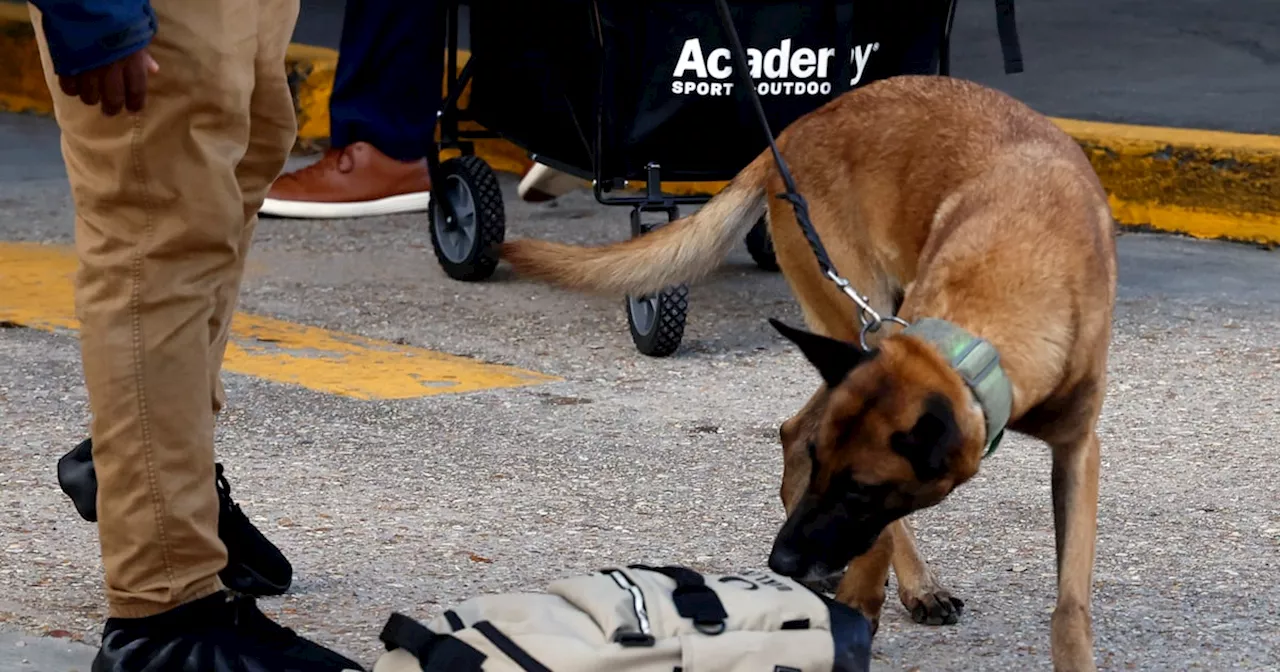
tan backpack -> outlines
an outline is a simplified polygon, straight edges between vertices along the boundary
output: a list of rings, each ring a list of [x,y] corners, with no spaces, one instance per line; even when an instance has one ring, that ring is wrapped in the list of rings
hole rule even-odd
[[[783,576],[762,570],[732,574],[702,574],[687,568],[634,565],[552,582],[546,592],[485,595],[467,600],[424,625],[400,613],[393,614],[380,635],[388,651],[377,660],[372,672],[802,672],[867,672],[872,634],[869,622],[859,613]]]

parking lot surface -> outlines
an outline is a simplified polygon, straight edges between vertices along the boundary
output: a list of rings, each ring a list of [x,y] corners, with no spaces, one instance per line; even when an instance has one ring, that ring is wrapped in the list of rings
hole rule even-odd
[[[781,276],[756,269],[741,247],[718,274],[693,288],[684,346],[672,358],[650,359],[634,351],[621,302],[561,292],[511,278],[504,268],[485,284],[450,281],[435,263],[423,214],[348,221],[263,220],[242,298],[241,357],[226,375],[230,403],[216,437],[235,500],[293,562],[296,582],[288,595],[262,604],[283,623],[371,663],[381,648],[376,634],[392,610],[425,618],[480,592],[541,589],[550,580],[619,563],[683,563],[710,571],[762,567],[782,514],[777,492],[782,465],[776,427],[805,401],[819,380],[799,354],[767,326],[769,316],[801,323]],[[1120,238],[1121,276],[1108,401],[1102,419],[1103,464],[1094,607],[1097,659],[1108,670],[1273,670],[1280,667],[1280,492],[1280,253],[1247,246],[1130,233]],[[0,158],[0,311],[22,299],[25,326],[0,328],[0,661],[2,669],[86,669],[104,614],[96,534],[56,487],[54,461],[85,436],[88,414],[66,288],[72,212],[56,149],[56,131],[47,120],[0,116],[0,141],[28,148]],[[923,551],[966,608],[958,626],[918,626],[891,597],[874,647],[877,670],[1047,669],[1055,589],[1048,451],[1036,442],[1012,436],[972,482],[915,521]],[[627,211],[602,207],[582,192],[543,206],[518,202],[511,176],[502,176],[510,234],[597,243],[627,236]],[[360,382],[373,351],[392,376],[424,370],[419,397]],[[313,349],[272,346],[253,329],[264,324]],[[452,373],[433,378],[432,356]]]

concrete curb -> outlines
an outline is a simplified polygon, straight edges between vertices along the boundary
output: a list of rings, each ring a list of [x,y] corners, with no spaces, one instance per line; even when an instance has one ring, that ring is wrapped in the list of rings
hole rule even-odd
[[[0,111],[52,114],[52,100],[45,81],[28,9],[25,4],[16,4],[0,0],[0,65]]]
[[[1136,126],[1063,119],[1053,119],[1082,145],[1110,195],[1115,218],[1125,227],[1272,246],[1280,244],[1280,136],[1254,135],[1215,131]],[[0,2],[0,64],[0,110],[51,115],[52,100],[41,73],[33,32],[25,6]],[[332,49],[296,44],[288,51],[287,64],[299,122],[296,152],[307,153],[324,148],[329,131],[328,100],[333,85],[338,53]],[[532,165],[524,151],[507,141],[486,139],[474,141],[476,152],[498,171],[522,174]],[[664,186],[672,193],[716,193],[725,182],[672,183]],[[460,68],[470,55],[459,52]],[[465,92],[459,104],[465,107],[468,97]]]
[[[1232,240],[1273,246],[1280,243],[1280,136],[1256,135],[1214,131],[1123,125],[1064,119],[1053,120],[1081,144],[1109,194],[1114,217],[1123,225],[1186,234],[1196,237]]]

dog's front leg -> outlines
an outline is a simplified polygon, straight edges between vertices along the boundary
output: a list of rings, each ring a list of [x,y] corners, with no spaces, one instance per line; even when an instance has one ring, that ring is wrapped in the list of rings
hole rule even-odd
[[[1095,433],[1091,430],[1083,439],[1053,445],[1052,474],[1052,489],[1058,569],[1058,598],[1051,625],[1051,644],[1054,669],[1058,672],[1096,671],[1093,654],[1091,612],[1091,594],[1097,523],[1099,484],[1099,442]]]
[[[932,625],[948,625],[957,623],[964,605],[963,601],[951,595],[948,589],[941,584],[924,558],[920,553],[911,526],[910,517],[904,517],[890,527],[889,531],[894,534],[892,560],[892,567],[897,577],[899,598],[916,623]]]
[[[886,598],[886,585],[892,557],[894,552],[894,532],[891,528],[900,524],[900,521],[895,521],[879,535],[878,539],[869,551],[855,558],[848,564],[835,592],[835,600],[858,610],[872,622],[873,634],[877,629],[882,608]]]

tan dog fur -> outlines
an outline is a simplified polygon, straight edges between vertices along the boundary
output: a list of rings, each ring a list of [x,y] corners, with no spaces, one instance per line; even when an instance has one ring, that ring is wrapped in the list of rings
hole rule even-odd
[[[904,75],[876,82],[843,95],[791,124],[776,140],[834,265],[883,314],[896,313],[908,321],[925,316],[945,319],[994,344],[1013,387],[1010,429],[1045,441],[1052,449],[1052,483],[1058,565],[1058,599],[1050,631],[1055,670],[1093,670],[1091,590],[1097,518],[1099,447],[1095,426],[1103,403],[1116,278],[1113,222],[1104,191],[1078,144],[1045,117],[999,92],[960,79]],[[889,325],[868,340],[875,356],[834,363],[827,347],[801,348],[820,371],[837,371],[835,386],[822,385],[805,406],[779,428],[786,460],[780,493],[791,523],[801,501],[841,496],[833,487],[862,492],[868,519],[843,530],[854,552],[836,596],[878,620],[890,565],[899,579],[899,598],[920,622],[952,621],[959,603],[941,586],[917,550],[906,515],[935,504],[976,473],[988,438],[980,406],[939,351]],[[638,238],[592,249],[532,240],[509,241],[501,251],[518,273],[565,288],[600,293],[638,295],[706,277],[766,210],[777,260],[810,330],[821,336],[857,344],[859,325],[854,303],[823,275],[787,201],[771,197],[785,190],[767,148],[698,212]],[[914,450],[931,451],[945,472],[925,480],[918,478]],[[805,542],[785,525],[775,546]],[[924,428],[937,445],[902,443]],[[947,401],[940,416],[925,401],[940,395]],[[810,443],[819,468],[811,474]],[[831,571],[813,562],[806,571]]]

